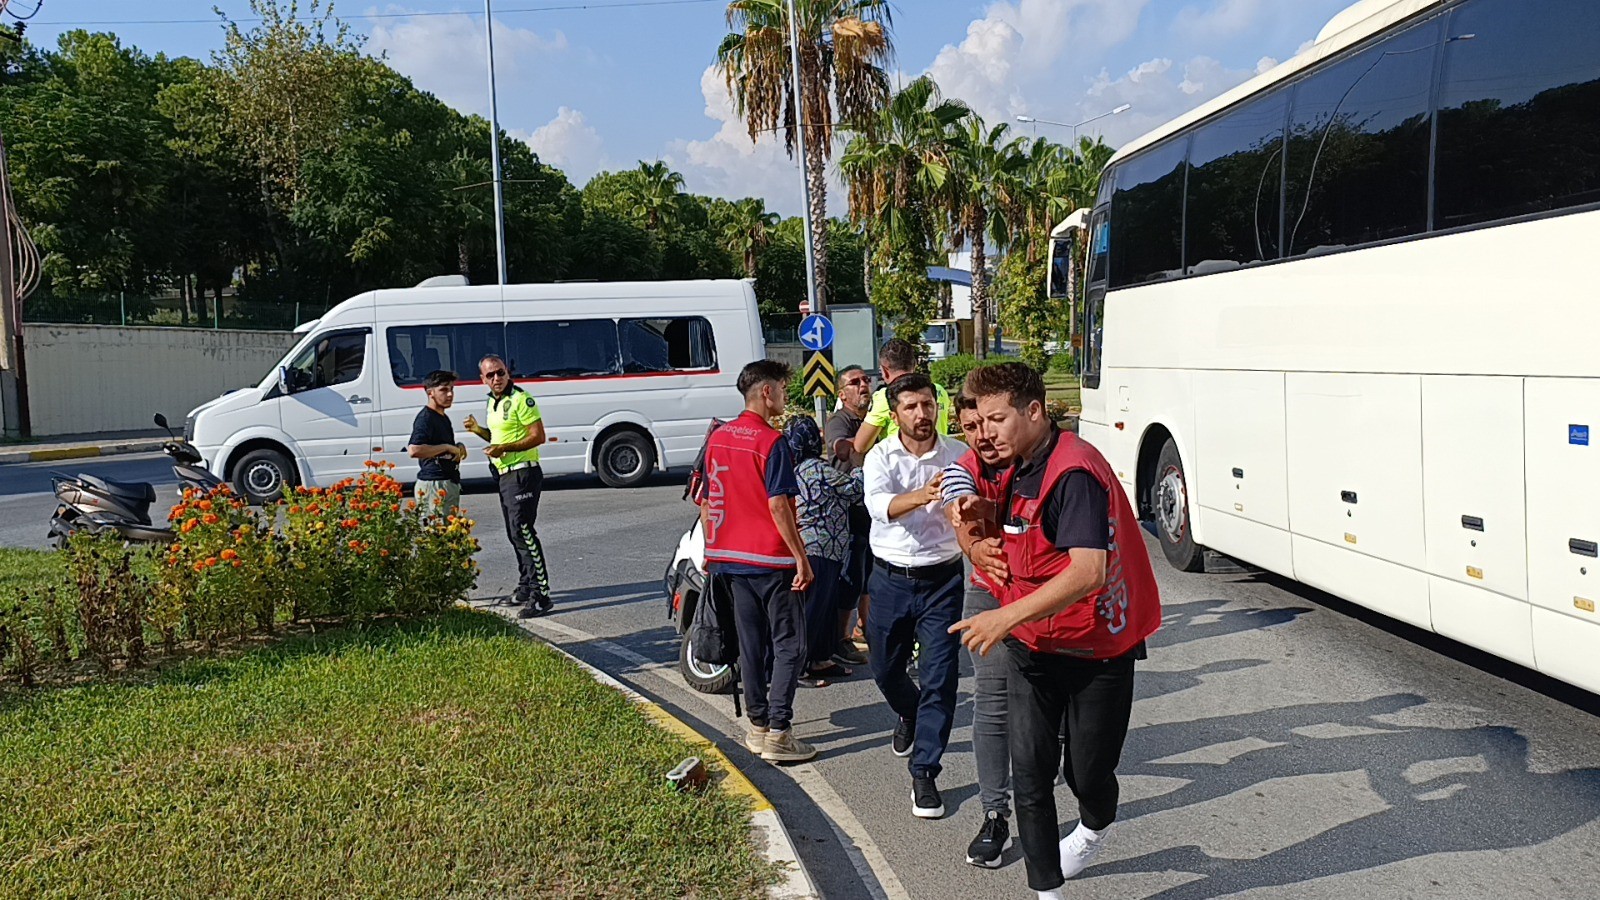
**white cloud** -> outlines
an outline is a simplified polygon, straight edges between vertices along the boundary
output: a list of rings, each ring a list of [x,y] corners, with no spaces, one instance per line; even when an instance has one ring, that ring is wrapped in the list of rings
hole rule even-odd
[[[1259,22],[1264,10],[1264,0],[1214,0],[1207,9],[1196,6],[1187,6],[1179,12],[1172,22],[1172,31],[1194,38],[1211,39],[1229,37],[1244,32]]]
[[[1080,65],[1093,64],[1105,51],[1126,41],[1135,32],[1141,12],[1150,0],[1004,0],[990,4],[983,18],[971,22],[961,43],[945,46],[928,68],[947,96],[963,99],[989,121],[998,121],[1029,111],[1028,95],[1056,95],[1061,85],[1052,77],[1061,61],[1069,59]],[[1059,110],[1051,109],[1040,113],[1047,116]]]
[[[1263,56],[1258,61],[1255,68],[1256,75],[1264,74],[1279,65],[1279,60],[1269,56]]]
[[[417,86],[438,96],[445,103],[461,111],[488,116],[486,51],[482,17],[462,14],[374,20],[366,48],[375,55],[384,54],[392,67],[413,80]],[[504,95],[504,87],[531,73],[533,66],[542,58],[569,50],[566,35],[558,30],[547,36],[497,20],[494,27],[495,71]],[[389,12],[407,11],[390,6]]]
[[[594,174],[608,166],[603,153],[604,144],[597,130],[590,125],[582,112],[562,105],[554,119],[530,132],[515,130],[508,132],[511,136],[528,144],[544,163],[562,169],[572,183],[582,186]]]
[[[1127,113],[1100,120],[1079,133],[1085,135],[1101,135],[1111,145],[1118,146],[1233,88],[1253,75],[1253,71],[1231,70],[1213,58],[1201,56],[1190,60],[1180,68],[1171,59],[1159,58],[1141,63],[1119,78],[1113,78],[1104,70],[1097,76],[1077,108],[1083,118],[1125,103],[1133,106]]]
[[[702,72],[701,88],[705,103],[704,115],[719,125],[715,134],[705,140],[678,140],[668,143],[663,159],[685,175],[687,189],[692,192],[734,199],[750,196],[765,198],[769,208],[787,215],[799,215],[804,205],[798,162],[789,158],[779,135],[765,134],[756,142],[751,141],[744,120],[737,112],[722,75],[712,66]],[[831,171],[828,185],[830,213],[841,214],[844,207],[844,191]]]

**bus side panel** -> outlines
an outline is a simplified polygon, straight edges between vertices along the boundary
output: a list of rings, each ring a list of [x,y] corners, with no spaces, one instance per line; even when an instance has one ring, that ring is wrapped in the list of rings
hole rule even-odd
[[[1529,379],[1525,381],[1527,482],[1528,588],[1533,610],[1534,653],[1539,670],[1591,690],[1600,691],[1600,579],[1600,491],[1600,379]]]
[[[1196,518],[1204,519],[1204,546],[1283,574],[1292,573],[1289,531],[1284,376],[1281,372],[1201,372],[1194,374],[1196,449],[1193,474],[1190,478],[1202,500]]]
[[[1431,628],[1423,530],[1421,421],[1421,379],[1417,376],[1290,373],[1285,380],[1288,457],[1289,510],[1296,578],[1420,627]]]
[[[1425,523],[1432,617],[1435,631],[1525,665],[1533,665],[1531,612],[1525,596],[1527,587],[1523,429],[1508,427],[1484,428],[1483,422],[1520,423],[1523,418],[1523,382],[1518,377],[1430,376],[1423,378],[1424,480]]]

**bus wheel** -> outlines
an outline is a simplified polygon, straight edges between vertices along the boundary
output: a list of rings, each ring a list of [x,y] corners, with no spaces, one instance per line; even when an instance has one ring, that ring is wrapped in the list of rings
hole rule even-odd
[[[1158,461],[1152,495],[1155,518],[1164,553],[1169,563],[1181,571],[1200,572],[1204,564],[1201,549],[1193,540],[1184,469],[1175,443],[1169,438],[1162,448]]]
[[[655,453],[653,444],[647,436],[634,431],[625,430],[616,432],[607,438],[599,447],[596,454],[596,467],[599,477],[606,486],[616,488],[636,486],[647,479],[655,465]]]

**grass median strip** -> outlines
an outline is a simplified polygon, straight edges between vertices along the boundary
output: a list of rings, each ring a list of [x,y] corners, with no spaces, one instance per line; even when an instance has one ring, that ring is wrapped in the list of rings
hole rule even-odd
[[[655,726],[627,699],[493,616],[455,609],[432,619],[292,636],[270,646],[229,656],[189,660],[168,669],[88,686],[0,692],[0,848],[0,896],[432,897],[436,896],[757,897],[775,875],[750,843],[747,801],[715,791],[696,796],[673,793],[662,775],[692,750],[684,740]],[[0,581],[15,562],[0,557]]]

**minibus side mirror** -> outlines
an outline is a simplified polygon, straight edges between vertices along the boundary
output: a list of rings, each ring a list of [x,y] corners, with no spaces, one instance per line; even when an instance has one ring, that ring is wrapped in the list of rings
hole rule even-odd
[[[293,393],[289,367],[284,366],[279,368],[278,377],[278,387],[281,394],[286,395]]]

